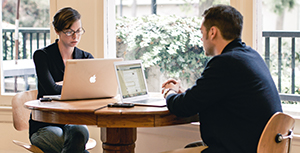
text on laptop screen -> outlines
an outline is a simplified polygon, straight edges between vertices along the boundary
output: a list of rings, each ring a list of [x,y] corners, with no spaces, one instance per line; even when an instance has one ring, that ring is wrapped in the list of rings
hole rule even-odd
[[[121,88],[121,91],[124,99],[125,98],[136,96],[143,95],[147,94],[146,86],[144,82],[144,78],[141,65],[139,64],[132,64],[130,65],[120,65],[116,67],[119,80]]]

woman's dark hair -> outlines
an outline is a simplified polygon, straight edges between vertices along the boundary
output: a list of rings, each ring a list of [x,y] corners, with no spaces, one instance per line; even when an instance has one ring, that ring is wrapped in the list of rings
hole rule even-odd
[[[55,14],[54,18],[53,16],[53,21],[52,23],[55,29],[55,31],[59,32],[65,29],[69,29],[75,21],[79,20],[81,17],[81,16],[78,11],[70,7],[66,7],[61,9]]]
[[[226,40],[230,40],[238,38],[241,38],[242,29],[243,25],[243,16],[240,14],[241,13],[231,6],[227,5],[216,5],[204,11],[203,15],[204,19],[203,25],[206,29],[208,32],[212,26],[216,26],[221,32],[222,37]]]

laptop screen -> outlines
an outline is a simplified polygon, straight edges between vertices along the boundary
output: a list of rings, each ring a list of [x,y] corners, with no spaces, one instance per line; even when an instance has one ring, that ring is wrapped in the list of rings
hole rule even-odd
[[[116,65],[116,68],[119,81],[121,90],[122,94],[121,92],[123,98],[128,98],[138,96],[147,95],[147,88],[145,83],[143,71],[142,66],[140,63],[133,63],[135,64]]]

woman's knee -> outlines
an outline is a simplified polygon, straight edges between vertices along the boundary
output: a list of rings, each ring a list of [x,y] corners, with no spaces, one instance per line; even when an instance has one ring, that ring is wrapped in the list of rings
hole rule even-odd
[[[73,137],[82,138],[86,141],[88,140],[89,136],[89,134],[88,129],[86,125],[66,125],[65,128],[65,136],[68,137]]]
[[[61,127],[53,126],[47,126],[42,128],[41,128],[35,133],[34,134],[35,136],[40,137],[45,137],[53,139],[63,139],[63,129],[59,128]]]
[[[53,126],[49,126],[41,128],[31,136],[30,140],[32,144],[37,146],[45,152],[60,152],[63,146],[64,140],[63,130],[59,127]]]

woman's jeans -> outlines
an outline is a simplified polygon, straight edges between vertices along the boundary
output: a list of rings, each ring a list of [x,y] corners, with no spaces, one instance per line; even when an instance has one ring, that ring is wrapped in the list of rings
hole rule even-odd
[[[55,126],[49,126],[41,128],[31,136],[30,140],[32,144],[38,147],[46,153],[87,153],[89,152],[85,150],[85,145],[87,142],[89,138],[89,133],[86,125],[66,125],[62,128]]]

